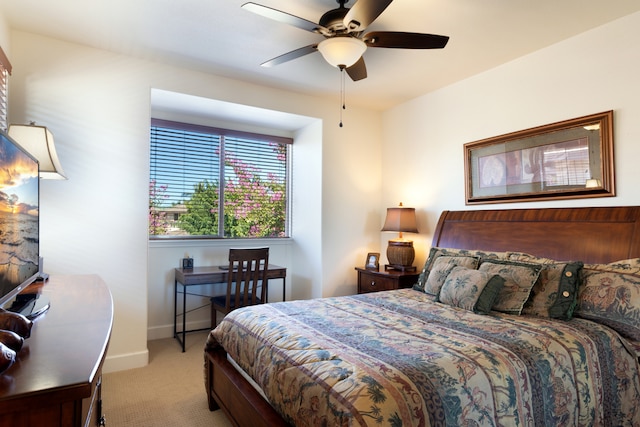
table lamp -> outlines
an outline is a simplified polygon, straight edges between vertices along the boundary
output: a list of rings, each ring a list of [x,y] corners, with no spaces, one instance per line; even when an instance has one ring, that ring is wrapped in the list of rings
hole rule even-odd
[[[59,161],[55,148],[53,137],[51,133],[46,127],[36,125],[33,121],[29,125],[15,124],[9,125],[8,132],[9,136],[16,140],[20,145],[39,161],[40,178],[47,179],[67,179]]]
[[[385,270],[415,271],[416,268],[412,265],[415,257],[415,252],[413,246],[413,241],[405,239],[402,234],[404,232],[418,233],[416,222],[415,208],[404,207],[400,202],[399,207],[387,208],[387,213],[384,225],[381,231],[392,231],[400,233],[398,238],[389,240],[386,254],[389,264],[385,265]]]

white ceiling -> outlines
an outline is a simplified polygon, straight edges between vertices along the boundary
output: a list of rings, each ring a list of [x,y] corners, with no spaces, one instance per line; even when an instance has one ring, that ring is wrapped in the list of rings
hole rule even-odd
[[[246,0],[3,0],[0,7],[11,28],[114,51],[141,58],[158,61],[303,93],[338,98],[340,85],[340,72],[325,62],[318,52],[272,68],[260,68],[260,63],[289,51],[322,40],[320,36],[250,13],[240,7]],[[384,109],[476,74],[618,18],[640,10],[640,0],[395,0],[367,30],[423,32],[451,36],[444,50],[368,49],[364,55],[369,77],[358,82],[347,81],[346,92],[349,103]],[[334,0],[252,0],[258,3],[316,22],[323,13],[339,6]]]

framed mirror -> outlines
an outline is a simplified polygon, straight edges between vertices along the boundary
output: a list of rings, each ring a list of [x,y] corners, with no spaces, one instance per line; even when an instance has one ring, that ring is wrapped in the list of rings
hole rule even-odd
[[[613,144],[613,111],[600,113],[524,130],[469,143],[464,145],[465,177],[466,186],[465,191],[467,205],[542,200],[615,196]]]

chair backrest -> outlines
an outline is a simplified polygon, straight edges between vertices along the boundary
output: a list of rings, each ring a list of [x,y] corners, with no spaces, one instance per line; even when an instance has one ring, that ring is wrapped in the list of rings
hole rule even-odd
[[[226,307],[227,311],[244,306],[259,304],[266,302],[267,294],[267,279],[269,256],[269,248],[259,248],[255,249],[229,249],[229,267],[228,282],[226,300]]]

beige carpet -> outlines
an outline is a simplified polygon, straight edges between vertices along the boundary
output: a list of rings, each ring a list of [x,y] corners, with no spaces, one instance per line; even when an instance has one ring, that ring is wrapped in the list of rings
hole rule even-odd
[[[211,412],[208,408],[203,376],[203,347],[207,336],[205,332],[187,334],[186,352],[182,353],[178,342],[174,338],[148,341],[150,363],[147,367],[105,374],[103,376],[103,409],[108,427],[158,427],[162,426],[209,427],[231,427],[230,423],[221,410]]]

